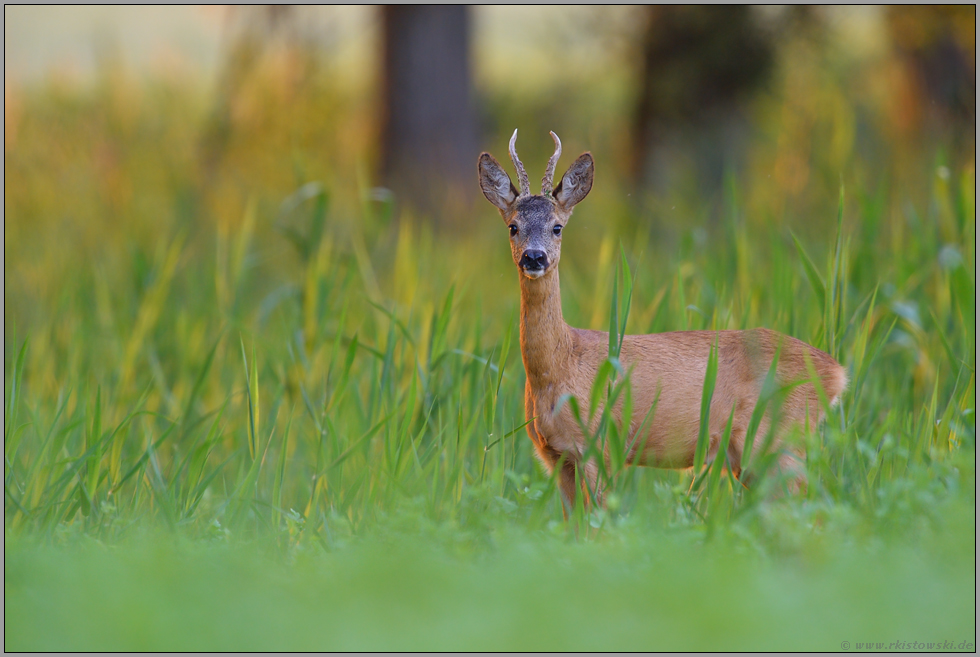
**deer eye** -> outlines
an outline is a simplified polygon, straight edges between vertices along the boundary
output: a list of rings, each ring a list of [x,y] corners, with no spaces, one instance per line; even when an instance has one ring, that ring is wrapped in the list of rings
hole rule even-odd
[[[553,228],[553,232],[555,236],[560,236],[561,234],[562,229],[562,225],[555,225]]]
[[[518,233],[518,228],[516,224],[512,224],[509,226],[510,236],[512,237],[516,236]]]

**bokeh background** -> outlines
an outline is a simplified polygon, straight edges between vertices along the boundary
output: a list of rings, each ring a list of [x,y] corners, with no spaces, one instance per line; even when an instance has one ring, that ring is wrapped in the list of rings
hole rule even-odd
[[[78,96],[137,125],[171,101],[183,114],[172,122],[195,136],[161,144],[167,157],[177,157],[188,179],[205,181],[209,198],[238,183],[257,193],[288,193],[296,173],[277,166],[267,152],[289,149],[297,163],[336,188],[385,187],[396,190],[399,207],[458,228],[464,213],[445,210],[446,202],[473,200],[472,154],[484,148],[500,152],[514,126],[522,128],[521,150],[534,165],[549,148],[547,131],[554,128],[572,150],[594,149],[610,196],[628,192],[645,211],[692,194],[709,201],[721,189],[726,171],[749,180],[772,177],[766,192],[772,212],[781,220],[787,203],[807,208],[835,189],[841,176],[887,176],[898,184],[927,184],[916,164],[942,150],[945,165],[952,168],[973,158],[975,117],[975,16],[969,7],[734,8],[470,8],[282,7],[266,8],[9,8],[5,15],[5,144],[15,154],[30,137],[30,101],[40,94]]]
[[[950,640],[957,646],[975,636],[975,301],[976,15],[973,7],[5,7],[4,308],[5,648],[18,650],[559,649],[840,650],[844,641]],[[641,332],[769,326],[829,351],[846,366],[852,380],[840,414],[809,440],[807,496],[773,503],[764,484],[756,494],[722,475],[626,468],[616,476],[609,508],[564,519],[553,483],[535,462],[522,428],[524,375],[516,339],[518,288],[504,227],[476,184],[476,156],[487,149],[509,168],[506,142],[517,127],[517,147],[534,186],[552,150],[551,129],[565,145],[559,172],[585,149],[596,157],[596,183],[563,236],[562,288],[565,317],[573,326]]]

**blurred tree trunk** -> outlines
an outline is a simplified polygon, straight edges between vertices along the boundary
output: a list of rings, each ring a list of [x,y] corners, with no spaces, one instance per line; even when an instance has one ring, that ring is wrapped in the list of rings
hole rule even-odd
[[[954,147],[973,152],[976,126],[976,5],[936,6],[912,5],[908,6],[890,6],[885,9],[885,23],[897,53],[906,68],[908,90],[897,101],[907,132],[945,132],[953,138]]]
[[[647,8],[647,28],[643,42],[641,91],[634,120],[634,146],[633,171],[635,182],[663,191],[694,175],[701,185],[716,188],[721,184],[724,168],[738,158],[747,124],[741,105],[742,98],[766,80],[773,58],[773,37],[757,24],[750,8],[745,6],[653,6]]]
[[[475,187],[475,164],[477,153],[476,121],[472,102],[470,64],[470,9],[462,6],[418,6],[399,5],[383,7],[384,69],[383,80],[382,175],[386,184],[394,190],[399,201],[444,221],[454,208],[471,197]]]

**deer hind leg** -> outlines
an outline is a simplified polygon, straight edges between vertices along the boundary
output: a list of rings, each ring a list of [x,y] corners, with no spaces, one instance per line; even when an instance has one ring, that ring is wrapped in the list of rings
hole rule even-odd
[[[777,461],[777,468],[780,475],[785,478],[785,486],[789,495],[806,495],[808,484],[805,463],[805,455],[801,450],[795,449],[791,450],[783,446],[782,452]]]
[[[725,467],[731,471],[734,477],[741,482],[742,462],[742,456],[746,431],[744,422],[733,422],[728,445],[724,455],[726,459]],[[723,433],[717,432],[710,435],[708,452],[705,462],[705,467],[710,467],[718,456],[720,449]]]
[[[733,426],[732,432],[726,454],[728,461],[727,465],[735,479],[744,484],[741,480],[742,470],[742,456],[744,448],[745,428],[741,426],[737,427]]]
[[[806,469],[806,451],[803,437],[807,423],[805,419],[784,418],[777,426],[776,435],[771,451],[776,457],[776,462],[773,468],[774,473],[781,482],[777,494],[778,497],[784,489],[789,495],[793,496],[806,493],[808,483]]]
[[[734,438],[729,448],[729,458],[733,473],[745,487],[752,488],[757,482],[758,473],[754,470],[760,465],[759,452],[764,449],[768,455],[775,455],[775,462],[768,467],[767,476],[775,476],[784,482],[783,486],[790,495],[805,494],[807,489],[806,460],[805,450],[801,447],[790,446],[778,438],[774,440],[767,446],[765,437],[768,432],[768,427],[762,426],[757,433],[753,446],[751,459],[756,465],[747,473],[742,471],[744,464],[742,460],[744,445],[744,432],[737,446],[737,451],[733,452],[736,445]],[[779,497],[781,493],[777,492],[774,496]]]

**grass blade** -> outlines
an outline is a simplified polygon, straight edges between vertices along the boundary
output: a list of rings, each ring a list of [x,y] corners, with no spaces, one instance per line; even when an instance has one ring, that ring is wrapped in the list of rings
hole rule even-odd
[[[694,473],[700,473],[704,465],[710,442],[710,408],[716,381],[718,365],[718,337],[716,333],[709,352],[702,392],[699,429],[694,461]]]

